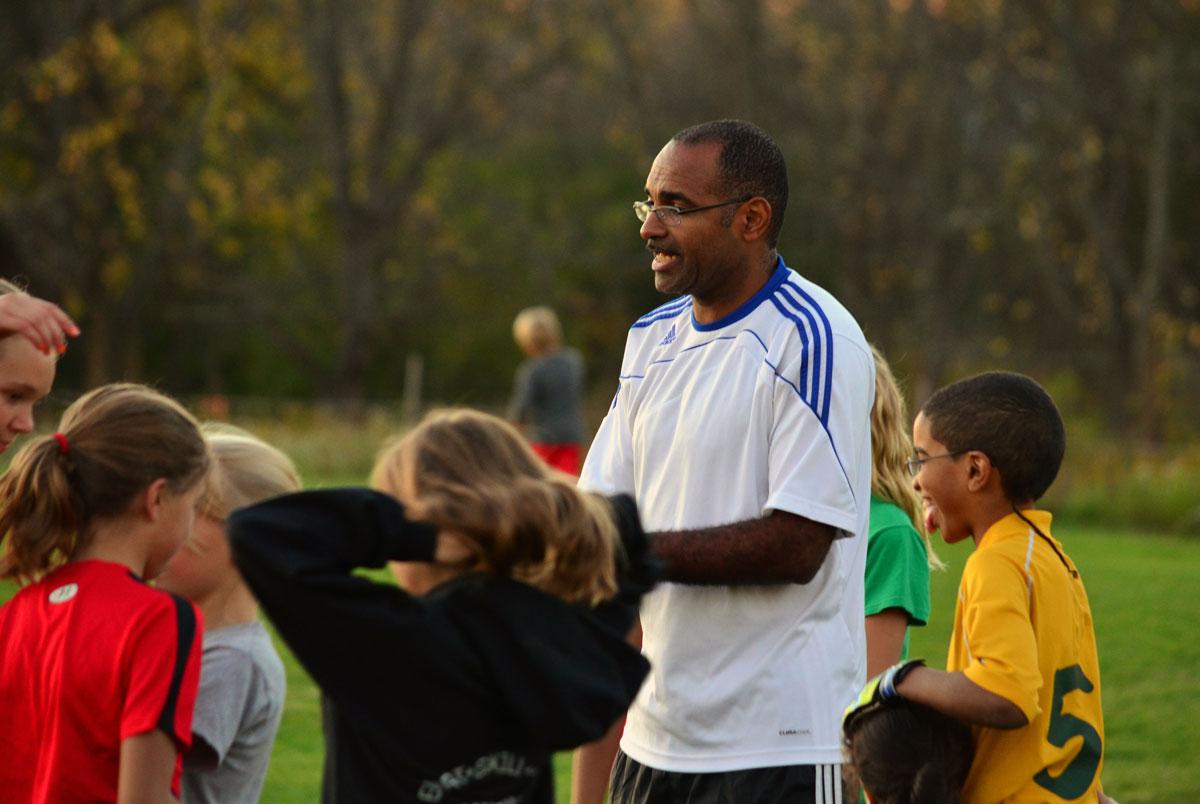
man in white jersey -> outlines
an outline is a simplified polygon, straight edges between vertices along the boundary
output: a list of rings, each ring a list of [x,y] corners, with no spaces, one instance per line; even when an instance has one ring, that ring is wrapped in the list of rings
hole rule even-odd
[[[627,720],[612,776],[613,802],[841,802],[839,717],[864,681],[863,582],[871,469],[869,415],[874,393],[874,366],[868,346],[855,320],[829,293],[790,270],[775,250],[789,191],[783,153],[765,132],[743,121],[715,121],[681,131],[658,153],[645,184],[647,200],[635,204],[658,291],[681,295],[636,321],[629,333],[616,396],[588,454],[579,484],[594,491],[632,493],[666,567],[666,580],[642,602],[643,649],[653,668]],[[577,803],[602,799],[603,784],[575,786]],[[591,747],[576,765],[595,767],[598,747]]]

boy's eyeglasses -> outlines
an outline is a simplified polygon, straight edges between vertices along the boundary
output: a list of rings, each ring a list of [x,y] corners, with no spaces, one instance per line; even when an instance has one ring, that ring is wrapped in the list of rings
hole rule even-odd
[[[635,201],[632,206],[639,221],[645,222],[652,212],[664,226],[674,226],[681,222],[683,215],[746,202],[754,196],[747,196],[739,199],[733,199],[715,204],[689,208],[681,208],[674,206],[657,206],[645,201]]]
[[[905,460],[905,464],[910,476],[916,477],[925,462],[936,459],[943,458],[953,458],[971,451],[967,449],[921,458],[913,455]]]

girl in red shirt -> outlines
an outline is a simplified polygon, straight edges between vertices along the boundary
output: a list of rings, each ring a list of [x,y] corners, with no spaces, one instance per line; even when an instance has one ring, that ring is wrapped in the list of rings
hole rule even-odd
[[[24,587],[0,611],[0,785],[6,802],[167,801],[178,795],[181,750],[190,743],[192,711],[199,677],[201,622],[191,603],[147,585],[191,533],[196,502],[209,468],[209,453],[194,419],[176,402],[140,385],[116,384],[97,388],[74,403],[64,414],[57,433],[32,440],[17,456],[0,481],[0,578],[17,580]]]

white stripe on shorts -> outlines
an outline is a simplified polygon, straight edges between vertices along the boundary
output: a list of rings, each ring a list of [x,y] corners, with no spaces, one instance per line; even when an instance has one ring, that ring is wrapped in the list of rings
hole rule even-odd
[[[814,765],[814,798],[815,804],[843,804],[843,796],[841,780],[841,770],[839,764],[825,765]]]

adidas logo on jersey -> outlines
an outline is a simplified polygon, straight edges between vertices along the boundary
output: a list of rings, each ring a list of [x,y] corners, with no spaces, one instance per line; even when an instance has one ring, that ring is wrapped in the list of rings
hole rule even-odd
[[[674,324],[672,324],[670,329],[658,345],[663,346],[668,345],[676,339],[676,329]]]

